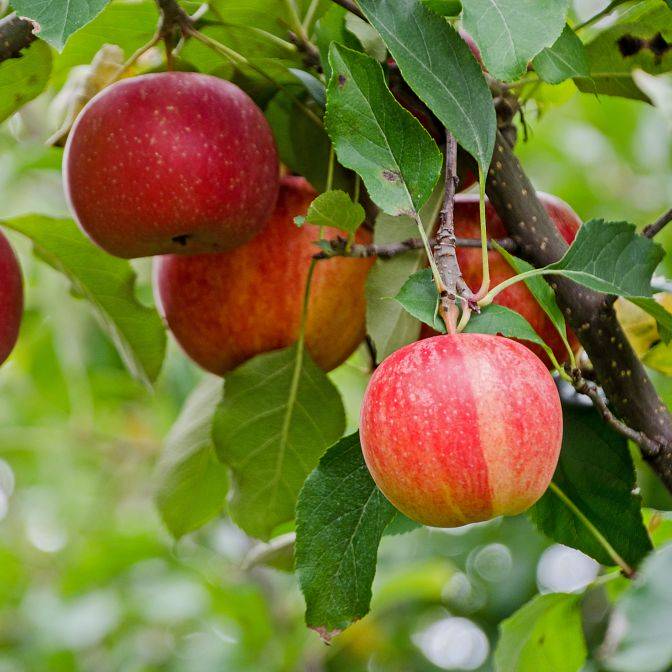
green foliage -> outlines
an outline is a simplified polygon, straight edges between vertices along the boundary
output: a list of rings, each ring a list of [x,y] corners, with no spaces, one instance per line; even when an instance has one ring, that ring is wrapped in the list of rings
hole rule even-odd
[[[267,540],[278,526],[293,519],[296,499],[306,477],[316,465],[323,452],[342,435],[344,428],[344,411],[338,392],[323,372],[313,363],[308,354],[293,347],[260,355],[247,362],[226,377],[224,396],[215,416],[213,435],[218,458],[231,467],[233,478],[233,493],[230,505],[231,516],[242,529],[253,536]]]
[[[27,49],[23,52],[21,57],[17,59],[10,59],[0,63],[0,122],[6,119],[28,102],[40,94],[47,85],[52,65],[51,49],[44,42],[36,41]]]
[[[501,635],[495,655],[495,669],[499,672],[536,672],[542,669],[546,672],[579,672],[586,660],[587,652],[582,630],[580,606],[580,595],[557,593],[537,596],[501,624]]]
[[[395,516],[396,510],[385,498],[372,480],[363,458],[358,433],[343,439],[330,448],[306,482],[300,494],[297,510],[296,566],[299,582],[307,603],[306,623],[327,640],[367,613],[371,598],[371,586],[375,572],[378,545],[386,527]]]
[[[299,216],[294,219],[298,226],[306,222],[318,226],[327,226],[335,228],[350,234],[354,234],[365,219],[365,211],[359,203],[354,203],[348,194],[340,190],[331,190],[316,197],[311,204],[305,217]]]
[[[142,305],[134,294],[135,274],[129,262],[108,255],[91,243],[71,220],[50,218],[36,215],[30,215],[0,222],[4,226],[19,232],[30,239],[38,256],[69,279],[75,294],[88,300],[132,375],[148,386],[156,379],[161,369],[165,352],[166,336],[161,320],[154,309]]]
[[[615,565],[614,552],[632,567],[636,567],[651,549],[652,545],[642,519],[640,498],[632,493],[635,483],[635,472],[626,439],[606,425],[593,409],[566,407],[563,412],[564,429],[561,455],[553,480],[555,489],[548,490],[542,498],[530,511],[530,517],[540,530],[555,541],[578,549],[605,565]]]
[[[216,460],[212,436],[212,428],[215,409],[222,396],[222,383],[220,379],[213,377],[207,379],[196,388],[184,405],[165,442],[165,448],[158,462],[156,478],[157,486],[155,497],[157,506],[165,524],[175,538],[179,538],[208,522],[224,510],[229,483],[228,469]]]
[[[494,147],[496,121],[490,93],[479,65],[466,44],[445,20],[425,7],[421,0],[360,0],[360,6],[372,24],[377,28],[409,85],[454,135],[461,146],[475,158],[485,172],[488,168]]]
[[[370,57],[338,45],[332,45],[330,55],[332,74],[329,84],[326,125],[341,164],[358,172],[366,185],[372,199],[386,212],[393,215],[414,213],[427,201],[441,173],[441,156],[434,142],[418,121],[398,104],[386,86],[380,65]]]
[[[586,50],[578,35],[566,24],[560,36],[550,47],[542,50],[532,61],[534,69],[543,81],[553,84],[558,84],[569,78],[578,77],[589,77],[590,69]]]
[[[672,662],[672,642],[669,636],[669,624],[672,617],[672,585],[669,579],[672,568],[672,545],[668,545],[653,553],[646,561],[634,582],[619,599],[612,617],[613,638],[607,651],[605,662],[607,669],[613,672],[657,672],[668,669]]]
[[[569,0],[463,0],[463,13],[464,27],[479,47],[485,66],[492,75],[505,81],[517,79],[525,72],[529,61],[544,49],[554,44],[563,31]]]
[[[13,0],[12,5],[19,15],[27,17],[37,22],[40,27],[39,36],[57,49],[62,50],[69,37],[76,31],[87,24],[99,14],[110,0],[56,0],[46,3],[40,0]]]

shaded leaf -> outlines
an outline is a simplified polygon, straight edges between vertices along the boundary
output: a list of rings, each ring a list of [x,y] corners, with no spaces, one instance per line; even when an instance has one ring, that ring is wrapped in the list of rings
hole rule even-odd
[[[609,427],[592,408],[565,407],[563,411],[564,429],[561,455],[552,482],[609,544],[631,567],[636,567],[652,547],[642,519],[640,497],[633,494],[636,476],[626,439]],[[605,565],[615,565],[614,560],[603,544],[558,494],[549,489],[528,514],[540,531],[557,542],[578,549]]]
[[[569,78],[578,77],[589,77],[590,71],[587,54],[584,46],[581,40],[569,26],[566,24],[560,36],[553,45],[542,50],[532,61],[533,67],[541,79],[552,84],[557,84]]]
[[[386,212],[393,215],[410,214],[417,211],[429,198],[441,172],[441,155],[433,140],[415,117],[401,107],[387,87],[381,67],[373,58],[333,43],[330,53],[332,75],[328,88],[326,126],[341,164],[358,172],[366,185],[372,199]]]
[[[363,458],[358,433],[343,438],[330,448],[306,482],[301,492],[297,508],[296,567],[300,585],[306,600],[306,623],[328,639],[368,613],[371,597],[371,586],[375,574],[378,546],[384,530],[397,512],[378,489],[370,475]]]
[[[491,94],[480,67],[467,45],[446,20],[426,7],[420,0],[360,0],[359,5],[369,20],[378,30],[409,85],[453,134],[460,145],[474,157],[485,172],[488,168],[494,147],[496,120]]]
[[[341,436],[345,422],[343,406],[336,388],[305,352],[299,353],[295,345],[285,349],[262,354],[246,362],[226,377],[224,398],[216,413],[213,429],[213,435],[218,458],[231,467],[233,475],[233,495],[230,505],[230,513],[235,522],[250,535],[268,540],[276,526],[293,520],[296,498],[306,477],[312,470],[325,450]]]
[[[37,256],[67,277],[70,281],[76,294],[89,300],[102,326],[110,336],[126,366],[135,377],[146,385],[155,380],[161,369],[166,347],[166,336],[162,321],[154,309],[141,305],[134,294],[135,273],[129,262],[109,255],[91,243],[72,220],[51,218],[39,215],[29,215],[2,221],[2,225],[21,233],[31,239]]]
[[[579,595],[560,593],[537,596],[500,624],[501,634],[495,653],[495,671],[502,672],[578,672],[587,658],[587,650],[582,628]]]
[[[8,59],[0,63],[0,122],[6,119],[28,102],[40,94],[45,88],[49,79],[52,63],[51,50],[46,43],[37,40],[21,52],[21,58]]]
[[[213,376],[203,381],[189,397],[165,441],[165,447],[157,464],[155,500],[163,521],[173,536],[177,538],[197,529],[214,518],[224,509],[229,485],[228,469],[216,459],[212,437],[212,427],[215,410],[222,396],[222,380]]]
[[[553,45],[562,33],[568,8],[568,0],[462,0],[464,27],[478,45],[486,68],[497,79],[508,81],[518,78],[525,72],[529,61],[547,47]]]
[[[331,77],[331,67],[329,63],[329,50],[333,41],[352,49],[358,50],[362,47],[359,42],[351,31],[347,30],[346,25],[346,18],[349,13],[345,8],[333,4],[316,23],[315,34],[315,42],[320,53],[320,59],[326,81],[328,82]]]

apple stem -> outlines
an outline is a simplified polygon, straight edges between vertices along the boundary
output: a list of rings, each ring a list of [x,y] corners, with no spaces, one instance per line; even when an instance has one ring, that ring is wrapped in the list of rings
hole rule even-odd
[[[490,286],[489,257],[488,246],[487,225],[485,203],[485,176],[480,164],[478,168],[479,176],[479,208],[480,230],[482,257],[482,284],[475,296],[475,300],[479,301],[488,294]]]

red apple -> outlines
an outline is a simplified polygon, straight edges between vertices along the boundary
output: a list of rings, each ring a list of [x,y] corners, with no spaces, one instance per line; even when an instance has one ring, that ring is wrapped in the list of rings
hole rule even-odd
[[[320,250],[314,245],[319,236],[319,227],[305,225],[300,228],[294,224],[294,216],[305,214],[316,193],[302,177],[282,178],[277,205],[265,229],[246,245],[225,253],[195,256],[167,256],[156,260],[155,285],[158,303],[171,330],[186,353],[205,369],[221,375],[258,354],[289,346],[298,339],[303,295],[312,256]],[[365,335],[365,283],[372,259],[334,258],[318,262],[313,278],[306,330],[306,347],[316,363],[325,370],[331,370],[341,363],[353,352]],[[362,230],[356,235],[359,242],[371,242],[368,232]],[[331,239],[341,232],[326,227],[324,236]]]
[[[6,237],[0,231],[0,365],[7,359],[17,341],[23,310],[23,294],[21,270],[17,259]]]
[[[79,116],[67,141],[64,162],[64,183],[71,209],[84,232],[98,245],[115,256],[130,258],[170,253],[206,253],[230,249],[250,240],[264,225],[274,205],[278,187],[278,159],[272,133],[259,107],[241,90],[229,82],[211,76],[185,72],[169,72],[126,79],[108,87],[90,101]]]
[[[371,378],[362,404],[360,430],[363,453],[368,467],[377,485],[393,505],[412,519],[429,526],[452,527],[488,519],[498,515],[515,515],[525,510],[537,501],[548,487],[558,460],[562,437],[562,414],[559,396],[552,377],[539,359],[520,343],[497,336],[478,334],[459,334],[434,337],[413,343],[395,352],[382,362]]]
[[[558,361],[562,364],[568,359],[568,354],[560,336],[551,321],[522,281],[499,293],[493,302],[519,312],[531,325],[537,333],[551,348]],[[455,198],[455,233],[458,238],[480,238],[479,200],[478,195],[462,194]],[[581,220],[567,203],[556,197],[540,192],[538,196],[564,239],[570,245],[581,225]],[[477,291],[482,281],[482,270],[481,249],[457,247],[457,257],[464,279],[472,290]],[[498,252],[492,250],[489,254],[489,264],[492,287],[515,275],[514,271]],[[497,239],[507,237],[507,231],[493,206],[487,201],[486,206],[486,219],[489,238]],[[550,359],[540,346],[525,342],[525,344],[552,369]],[[576,352],[579,346],[578,340],[572,332],[568,331],[569,343]],[[422,337],[435,333],[428,327],[423,326]]]

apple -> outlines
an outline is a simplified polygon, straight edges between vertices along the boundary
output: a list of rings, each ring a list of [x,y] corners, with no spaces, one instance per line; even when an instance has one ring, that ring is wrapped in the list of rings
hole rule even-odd
[[[508,288],[496,296],[493,302],[520,313],[531,325],[537,333],[551,348],[559,363],[564,363],[568,358],[568,354],[560,336],[551,321],[522,281]],[[479,196],[471,194],[456,195],[454,211],[455,235],[459,238],[480,238]],[[568,244],[572,243],[581,224],[581,220],[568,204],[554,196],[538,191],[538,196],[564,239]],[[457,247],[457,258],[465,281],[473,291],[479,290],[482,280],[482,261],[480,248]],[[492,288],[516,274],[514,271],[498,252],[492,250],[489,254],[489,264]],[[486,201],[486,219],[489,238],[500,239],[508,235],[505,227],[492,205]],[[524,343],[552,369],[550,359],[540,346],[528,342]],[[571,347],[576,351],[579,347],[579,342],[574,333],[568,330],[568,337]],[[424,337],[436,333],[424,325],[420,336]]]
[[[438,336],[415,342],[393,353],[376,369],[368,385],[361,409],[360,432],[363,454],[370,473],[381,491],[396,508],[419,523],[439,527],[453,527],[489,519],[499,515],[515,515],[524,511],[537,501],[549,485],[558,461],[562,438],[562,413],[558,391],[550,374],[539,359],[520,343],[498,336],[471,333]]]
[[[81,228],[97,245],[115,256],[131,258],[171,253],[200,253],[224,251],[246,242],[263,228],[277,198],[279,171],[277,153],[272,134],[262,112],[244,92],[229,82],[212,76],[186,72],[166,72],[122,80],[103,90],[87,104],[75,123],[66,144],[64,163],[64,184],[70,207]]]
[[[0,364],[4,363],[9,356],[17,341],[23,310],[23,292],[21,270],[17,259],[6,237],[0,231]]]
[[[155,289],[160,310],[179,344],[194,361],[211,372],[221,375],[258,354],[288,346],[298,340],[304,290],[312,256],[319,251],[315,244],[319,237],[319,227],[307,224],[299,228],[294,222],[294,216],[305,215],[316,193],[304,178],[286,177],[281,180],[277,205],[265,229],[247,244],[230,251],[211,255],[183,256],[172,255],[156,259],[155,265]],[[342,363],[354,350],[365,336],[365,282],[372,260],[340,257],[318,262],[313,276],[306,329],[306,346],[313,359],[323,370],[330,370]],[[358,242],[369,243],[372,237],[366,230],[360,230],[357,235]],[[325,238],[333,238],[341,232],[326,227]]]

